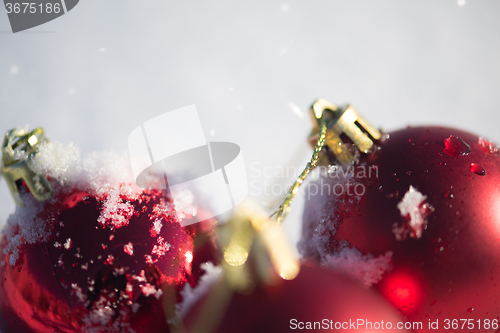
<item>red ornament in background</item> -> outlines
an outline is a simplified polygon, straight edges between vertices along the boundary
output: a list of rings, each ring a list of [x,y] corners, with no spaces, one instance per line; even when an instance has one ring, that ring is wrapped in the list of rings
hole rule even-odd
[[[398,323],[405,325],[401,318],[394,311],[382,298],[353,281],[340,274],[315,267],[303,266],[296,278],[290,281],[280,280],[278,284],[259,288],[247,295],[235,293],[232,297],[220,322],[214,333],[236,332],[240,333],[261,332],[281,332],[306,329],[316,331],[324,330],[333,331],[340,330],[362,332],[385,331],[392,331],[398,328],[398,332],[405,332],[404,327],[397,327]],[[202,308],[205,297],[200,300],[183,319],[188,332],[191,332]]]
[[[202,273],[199,265],[206,261],[217,262],[217,256],[212,235],[214,221],[206,221],[194,226],[182,227],[172,201],[165,191],[142,189],[135,184],[117,181],[123,169],[117,170],[127,159],[116,161],[117,156],[111,156],[108,161],[102,156],[81,160],[73,146],[64,147],[57,143],[51,143],[35,156],[40,160],[28,168],[23,161],[10,169],[4,153],[4,174],[9,181],[19,174],[18,169],[24,167],[22,175],[30,174],[35,177],[17,180],[13,195],[23,202],[9,218],[0,246],[2,253],[0,272],[0,331],[7,332],[169,332],[168,319],[174,318],[176,301],[181,301],[180,291],[187,282],[195,287]],[[43,202],[35,199],[41,193],[30,181],[38,179],[40,170],[47,172],[50,185],[44,184],[46,193],[53,192],[51,198]],[[27,142],[41,142],[44,133],[38,129],[21,137],[17,142],[30,138]],[[25,156],[20,153],[9,156]],[[38,140],[30,139],[36,135]],[[20,196],[16,196],[19,187]]]
[[[323,185],[351,187],[351,194],[325,191],[319,192],[306,203],[304,214],[303,235],[300,246],[303,255],[325,263],[347,246],[356,248],[364,255],[382,255],[392,251],[392,267],[375,286],[409,321],[422,321],[425,327],[418,332],[429,332],[427,321],[439,319],[439,329],[445,329],[445,319],[473,319],[475,331],[495,331],[499,328],[496,324],[500,315],[500,174],[500,157],[498,147],[475,135],[455,129],[439,127],[416,127],[393,132],[380,142],[379,150],[363,156],[353,169],[353,174],[344,176],[334,172],[321,178],[316,184]],[[464,331],[470,332],[471,327],[464,327]],[[363,168],[366,174],[358,173]]]

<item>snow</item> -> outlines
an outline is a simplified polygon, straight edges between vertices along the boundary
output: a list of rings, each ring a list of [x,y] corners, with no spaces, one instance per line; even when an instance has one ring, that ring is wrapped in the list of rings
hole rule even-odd
[[[124,245],[124,252],[131,256],[135,255],[134,254],[134,251],[133,244],[130,242]]]
[[[339,222],[351,213],[348,208],[343,208],[341,212],[338,207],[341,202],[346,206],[356,207],[362,196],[352,191],[350,195],[345,191],[349,186],[353,187],[362,183],[356,179],[369,177],[370,166],[361,163],[357,168],[351,168],[343,169],[337,166],[333,166],[327,169],[326,173],[317,174],[308,187],[306,195],[310,200],[306,205],[304,210],[302,238],[298,245],[302,257],[315,259],[323,267],[342,272],[368,286],[375,284],[380,281],[383,275],[391,269],[392,251],[376,256],[369,254],[363,254],[357,249],[349,245],[348,241],[337,241],[333,239],[336,234]],[[336,187],[344,189],[343,195],[334,195],[330,190]]]
[[[337,232],[337,225],[339,222],[339,215],[338,206],[340,202],[356,205],[362,197],[359,195],[347,195],[346,190],[359,184],[356,180],[357,174],[353,168],[344,168],[337,166],[330,166],[313,172],[310,178],[310,182],[306,190],[306,200],[308,201],[305,206],[303,218],[302,238],[298,244],[300,254],[306,257],[312,257],[317,260],[321,260],[331,253],[331,249],[332,245],[331,240]],[[341,191],[342,195],[335,195]],[[366,164],[361,166],[366,169]],[[345,213],[348,213],[347,208]]]
[[[144,295],[144,296],[148,297],[152,295],[157,299],[161,299],[160,298],[162,294],[162,290],[161,289],[157,289],[152,285],[148,283],[145,284],[145,285],[141,287],[141,290]]]
[[[3,250],[4,254],[10,254],[9,261],[10,266],[14,266],[19,256],[19,247],[24,244],[33,244],[40,241],[47,241],[51,235],[51,232],[45,220],[38,217],[38,215],[43,209],[43,204],[31,196],[25,195],[22,197],[25,205],[21,207],[17,207],[15,213],[9,216],[6,227],[2,230],[2,234],[11,241],[9,243]]]
[[[500,149],[499,146],[494,143],[490,140],[479,136],[478,143],[482,148],[484,152],[492,154],[498,154],[500,153]]]
[[[110,265],[112,265],[114,261],[114,256],[112,254],[108,254],[107,258],[105,262],[105,264]]]
[[[117,229],[127,225],[134,212],[134,207],[130,202],[138,199],[143,189],[136,185],[131,172],[129,160],[127,154],[119,154],[112,152],[91,152],[83,155],[79,148],[72,143],[65,144],[55,141],[40,143],[38,154],[28,161],[28,167],[36,173],[44,173],[49,179],[54,191],[54,196],[48,203],[54,202],[60,193],[69,194],[76,190],[83,191],[95,197],[102,202],[102,207],[98,222],[112,229]],[[23,197],[25,205],[21,207],[17,207],[15,212],[9,216],[6,226],[2,232],[10,240],[9,244],[4,250],[4,254],[10,254],[9,262],[14,266],[19,256],[19,246],[26,243],[31,244],[48,240],[51,234],[50,226],[46,222],[50,219],[37,217],[42,211],[45,203],[38,202],[26,193]],[[178,208],[185,207],[188,214],[196,213],[191,206],[190,193],[185,193],[180,197],[185,199],[177,204]],[[162,220],[158,219],[154,223],[150,233],[157,235],[161,230]],[[168,250],[168,244],[157,244],[156,253],[159,257]],[[170,204],[166,204],[161,207],[157,205],[154,209],[172,214],[172,208]],[[155,177],[149,177],[149,186],[156,188]],[[71,240],[69,239],[62,245],[68,250],[71,246]]]
[[[194,204],[194,196],[192,192],[188,189],[182,188],[182,185],[172,189],[172,195],[174,199],[174,205],[176,210],[178,214],[179,219],[183,219],[187,216],[196,216],[197,212],[197,208]]]
[[[412,186],[409,189],[405,194],[401,202],[399,202],[397,206],[401,213],[401,216],[408,221],[399,226],[396,222],[392,228],[397,240],[404,240],[409,236],[416,239],[420,238],[427,225],[427,215],[433,211],[433,207],[426,203],[427,197]]]
[[[350,248],[346,246],[336,253],[325,257],[321,263],[323,267],[334,269],[343,273],[361,282],[368,287],[377,283],[381,280],[384,273],[390,271],[392,267],[391,264],[392,254],[391,250],[382,255],[375,257],[371,254],[363,255],[357,248]]]
[[[157,256],[157,258],[152,262],[155,263],[163,256],[167,253],[172,246],[169,243],[165,242],[163,237],[159,236],[157,239],[157,244],[154,245],[151,253]]]
[[[41,144],[38,153],[28,163],[29,168],[37,173],[42,173],[51,179],[51,183],[57,183],[56,190],[67,193],[75,189],[86,192],[102,201],[103,207],[98,221],[113,228],[119,228],[128,224],[128,219],[133,215],[133,206],[128,202],[123,200],[124,196],[129,201],[137,200],[143,189],[136,185],[131,172],[129,160],[127,154],[120,154],[112,152],[92,152],[82,155],[80,149],[72,143],[66,144],[54,141]]]
[[[103,203],[100,216],[97,221],[103,225],[109,225],[115,228],[120,228],[128,225],[129,221],[132,216],[134,212],[134,206],[129,202],[125,201],[120,197],[121,193],[118,191],[112,191],[107,197]]]
[[[163,227],[162,219],[155,219],[154,223],[153,221],[153,226],[151,227],[150,232],[151,237],[156,237],[161,231],[162,225]],[[156,204],[155,207],[157,206]]]
[[[71,286],[73,290],[73,291],[81,302],[84,303],[85,303],[87,299],[85,295],[82,293],[82,289],[75,283],[72,283]]]
[[[47,202],[40,202],[28,193],[22,195],[24,205],[10,215],[3,233],[10,240],[3,253],[10,255],[9,259],[10,265],[15,265],[19,257],[19,248],[24,244],[48,241],[52,234],[50,221],[57,219],[57,210],[45,209],[47,204],[54,204],[63,195],[68,195],[76,191],[87,193],[101,202],[102,206],[98,222],[112,230],[126,226],[134,213],[134,207],[131,202],[139,199],[144,189],[136,185],[131,173],[129,160],[127,154],[119,154],[110,152],[81,154],[80,149],[72,143],[47,142],[40,145],[39,151],[28,163],[28,167],[36,173],[42,173],[47,176],[54,192],[53,197]],[[99,332],[103,330],[110,332],[132,332],[126,321],[129,311],[138,310],[138,304],[133,305],[128,311],[115,309],[105,298],[100,298],[93,306],[89,313],[82,320],[85,325],[84,332]],[[172,203],[167,202],[155,205],[150,216],[153,222],[150,232],[156,239],[151,255],[147,255],[147,263],[154,264],[172,248],[160,235],[163,220],[157,214],[176,214]],[[163,291],[146,282],[145,272],[141,271],[140,276],[131,276],[138,282],[144,296],[160,299]],[[177,209],[183,207],[187,209],[186,215],[197,213],[192,206],[192,194],[187,191],[180,197],[181,201],[177,202]],[[72,292],[82,302],[87,301],[81,287],[72,282]],[[68,238],[63,242],[54,243],[54,247],[69,250],[73,245],[72,239]],[[124,253],[134,256],[134,245],[130,242],[123,246]],[[155,182],[157,178],[150,176],[148,185],[152,188],[160,188]],[[113,273],[118,276],[125,274],[125,268],[115,268]],[[105,259],[106,264],[112,265],[115,259],[111,253]],[[82,270],[88,270],[88,262],[81,265]],[[61,255],[57,263],[60,266],[64,266]],[[192,253],[188,253],[186,259],[192,261]],[[79,248],[74,256],[80,256]],[[110,235],[110,241],[115,236]]]
[[[94,304],[92,310],[82,318],[84,325],[84,332],[89,333],[111,332],[118,333],[136,333],[130,326],[126,319],[129,315],[129,311],[123,310],[118,311],[118,314],[115,318],[116,312],[112,307],[111,303],[101,296],[99,300]]]
[[[176,307],[177,312],[180,317],[184,317],[189,311],[192,307],[201,297],[207,293],[213,284],[217,281],[219,277],[222,272],[222,268],[219,266],[217,266],[210,262],[205,263],[201,264],[201,268],[206,272],[200,279],[197,286],[193,288],[188,284],[186,284],[181,292],[183,298],[182,302],[177,304]]]
[[[65,244],[64,242],[64,247],[67,251],[68,250],[71,248],[72,244],[72,242],[70,238],[67,238]]]
[[[144,282],[146,281],[145,272],[144,270],[141,270],[138,276],[136,275],[132,275],[132,279],[133,279],[139,282]]]

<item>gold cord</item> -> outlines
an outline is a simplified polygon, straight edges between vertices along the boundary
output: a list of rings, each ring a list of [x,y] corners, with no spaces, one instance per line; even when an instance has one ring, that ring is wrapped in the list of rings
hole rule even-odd
[[[292,201],[298,192],[299,187],[300,187],[310,172],[316,168],[320,153],[323,148],[325,144],[327,128],[326,119],[321,114],[321,118],[318,118],[320,130],[319,131],[319,137],[315,146],[310,162],[308,162],[305,168],[291,187],[288,191],[286,196],[278,208],[279,209],[270,216],[272,217],[276,214],[276,221],[279,225],[283,221],[290,209],[290,206]]]

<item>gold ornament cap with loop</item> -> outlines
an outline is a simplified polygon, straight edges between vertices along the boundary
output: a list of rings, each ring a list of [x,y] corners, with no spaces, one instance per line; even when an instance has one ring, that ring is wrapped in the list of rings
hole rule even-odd
[[[44,130],[40,127],[30,131],[23,129],[12,129],[6,132],[2,146],[2,160],[0,172],[4,177],[15,202],[19,206],[23,206],[22,199],[19,190],[24,183],[34,197],[40,201],[45,201],[52,197],[52,188],[44,174],[33,172],[28,166],[28,161],[36,155],[40,144],[47,141]]]
[[[312,132],[308,139],[310,145],[314,147],[319,138],[320,126],[320,119],[325,118],[327,129],[325,139],[325,144],[333,155],[325,153],[320,158],[319,164],[326,165],[337,162],[345,166],[355,162],[355,155],[349,148],[354,146],[361,153],[368,153],[375,143],[382,138],[381,132],[376,129],[349,104],[347,107],[341,108],[323,99],[318,99],[312,105],[309,110],[313,126]]]

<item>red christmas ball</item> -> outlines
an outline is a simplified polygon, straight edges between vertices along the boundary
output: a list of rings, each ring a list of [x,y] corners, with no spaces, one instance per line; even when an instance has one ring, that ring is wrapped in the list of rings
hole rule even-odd
[[[203,261],[216,261],[215,245],[211,237],[214,221],[206,221],[195,226],[183,227],[170,197],[166,191],[142,189],[133,183],[122,182],[125,177],[115,176],[124,170],[115,170],[113,163],[123,163],[122,159],[111,163],[108,172],[98,163],[101,158],[92,157],[82,160],[78,157],[63,158],[53,150],[56,143],[41,149],[38,157],[40,163],[31,167],[38,172],[45,171],[54,190],[53,198],[45,202],[38,202],[27,190],[22,196],[24,205],[9,217],[0,245],[3,255],[0,270],[0,331],[8,332],[169,332],[167,321],[175,312],[175,303],[181,300],[180,291],[187,282],[195,286],[203,272],[199,267]],[[84,165],[81,170],[65,167],[64,162],[71,159]]]
[[[458,330],[470,331],[471,327],[463,326],[459,319],[472,319],[467,323],[473,324],[476,331],[496,331],[500,314],[500,193],[500,157],[498,147],[475,135],[455,129],[439,127],[415,127],[390,133],[380,144],[378,150],[364,157],[350,168],[333,167],[312,184],[309,190],[310,198],[305,205],[302,238],[299,247],[303,255],[321,261],[324,265],[338,267],[359,276],[360,266],[371,265],[367,270],[375,269],[375,277],[367,283],[372,284],[410,321],[424,321],[424,332],[430,331],[427,322],[438,320],[440,330],[452,325],[454,320],[459,322]]]
[[[281,280],[278,284],[257,289],[249,294],[234,293],[222,317],[218,326],[212,333],[241,332],[283,332],[291,330],[339,330],[365,332],[392,330],[405,331],[404,322],[384,300],[373,292],[364,288],[356,282],[338,273],[321,269],[316,267],[302,266],[298,276],[291,281]],[[206,298],[202,297],[194,307],[189,311],[184,320],[187,332],[192,332],[193,327],[202,309]]]

